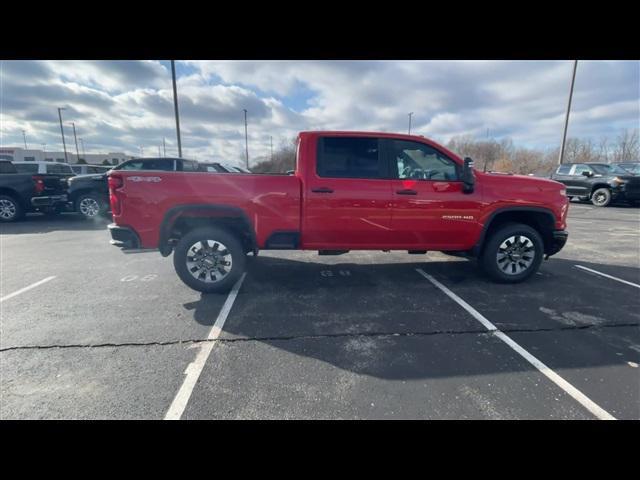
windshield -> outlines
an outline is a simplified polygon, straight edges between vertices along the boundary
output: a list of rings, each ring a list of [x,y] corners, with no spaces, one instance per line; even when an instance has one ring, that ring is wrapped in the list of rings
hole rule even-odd
[[[621,164],[620,166],[629,172],[635,174],[640,174],[640,163],[636,163],[634,164]]]
[[[591,166],[596,173],[606,175],[628,175],[629,173],[628,171],[617,165],[613,164],[593,164]]]

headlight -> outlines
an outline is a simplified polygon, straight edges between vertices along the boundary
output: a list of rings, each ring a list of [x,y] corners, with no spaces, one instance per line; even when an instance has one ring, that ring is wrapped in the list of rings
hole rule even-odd
[[[624,182],[626,181],[618,177],[615,177],[612,181],[612,183],[619,185],[626,183]]]
[[[566,188],[564,188],[560,190],[560,194],[564,196],[566,196]]]

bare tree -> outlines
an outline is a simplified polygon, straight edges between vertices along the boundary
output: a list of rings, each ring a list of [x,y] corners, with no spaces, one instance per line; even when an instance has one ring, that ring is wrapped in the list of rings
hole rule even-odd
[[[632,162],[640,160],[640,148],[639,129],[627,130],[626,128],[617,138],[613,148],[613,161],[617,163],[624,162]]]

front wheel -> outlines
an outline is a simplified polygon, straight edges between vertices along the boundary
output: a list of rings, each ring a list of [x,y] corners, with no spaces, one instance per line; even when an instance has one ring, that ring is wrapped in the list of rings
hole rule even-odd
[[[235,236],[225,230],[213,227],[199,228],[188,233],[179,240],[174,250],[174,267],[181,280],[192,289],[205,293],[224,293],[229,291],[245,270],[246,256],[241,244]]]
[[[604,207],[608,206],[611,202],[611,191],[607,188],[597,188],[593,193],[591,199],[593,205],[599,207]]]
[[[540,234],[534,229],[524,224],[510,223],[501,227],[491,235],[486,244],[480,259],[480,264],[487,275],[495,281],[503,283],[517,283],[525,280],[538,270],[544,254],[544,245]]]

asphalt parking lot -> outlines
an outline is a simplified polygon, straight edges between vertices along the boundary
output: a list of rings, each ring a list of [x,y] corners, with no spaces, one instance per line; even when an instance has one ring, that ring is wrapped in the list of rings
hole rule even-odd
[[[88,222],[70,213],[51,218],[34,215],[21,222],[1,226],[0,418],[7,419],[405,419],[634,419],[640,416],[640,209],[620,206],[601,209],[573,202],[569,217],[569,241],[563,252],[543,263],[540,272],[522,285],[498,285],[484,278],[472,262],[439,254],[409,255],[405,253],[357,252],[335,257],[319,257],[316,252],[264,252],[249,261],[248,271],[234,295],[203,295],[188,288],[175,275],[171,261],[154,252],[126,255],[110,245],[105,221]],[[544,365],[536,367],[530,357]]]

